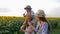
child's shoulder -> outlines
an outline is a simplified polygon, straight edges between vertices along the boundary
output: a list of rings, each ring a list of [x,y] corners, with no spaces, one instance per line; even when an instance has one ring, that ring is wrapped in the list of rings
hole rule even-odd
[[[34,12],[34,11],[31,10],[31,12],[35,13]]]
[[[31,14],[34,15],[35,15],[34,11],[31,11]]]

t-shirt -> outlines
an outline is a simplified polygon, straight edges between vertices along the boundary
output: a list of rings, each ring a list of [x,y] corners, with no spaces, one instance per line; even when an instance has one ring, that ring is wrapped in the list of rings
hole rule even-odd
[[[30,31],[32,27],[33,26],[29,26],[25,29],[28,31]],[[25,32],[25,34],[30,34],[29,32]],[[34,30],[33,32],[31,34],[34,34]]]
[[[31,11],[28,13],[25,11],[24,15],[26,16],[27,14],[31,14],[33,17],[32,21],[30,22],[35,23],[35,18],[36,20],[35,16],[36,17],[34,12],[32,11]]]

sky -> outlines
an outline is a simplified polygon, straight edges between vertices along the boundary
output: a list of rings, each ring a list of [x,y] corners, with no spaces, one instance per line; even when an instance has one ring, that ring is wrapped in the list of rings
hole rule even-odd
[[[31,5],[33,11],[36,13],[38,9],[40,9],[44,10],[44,11],[46,15],[46,16],[53,17],[60,17],[60,0],[0,0],[0,16],[23,16],[24,11],[25,13],[24,7],[27,5]]]

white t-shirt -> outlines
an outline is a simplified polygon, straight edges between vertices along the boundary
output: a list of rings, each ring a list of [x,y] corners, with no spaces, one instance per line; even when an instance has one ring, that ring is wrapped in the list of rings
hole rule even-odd
[[[36,20],[35,16],[36,17],[34,12],[32,11],[31,11],[28,13],[25,11],[24,15],[31,14],[33,17],[32,21],[30,22],[35,23],[35,18]]]
[[[29,26],[25,29],[28,31],[31,30],[31,26]],[[30,34],[29,32],[25,32],[25,34]],[[31,34],[34,34],[34,30],[33,32]]]

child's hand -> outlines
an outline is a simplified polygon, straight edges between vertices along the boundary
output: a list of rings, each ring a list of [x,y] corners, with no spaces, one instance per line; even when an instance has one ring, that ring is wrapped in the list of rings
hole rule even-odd
[[[25,18],[25,13],[23,15]]]
[[[21,30],[24,30],[26,28],[25,25],[22,25],[21,28]]]

